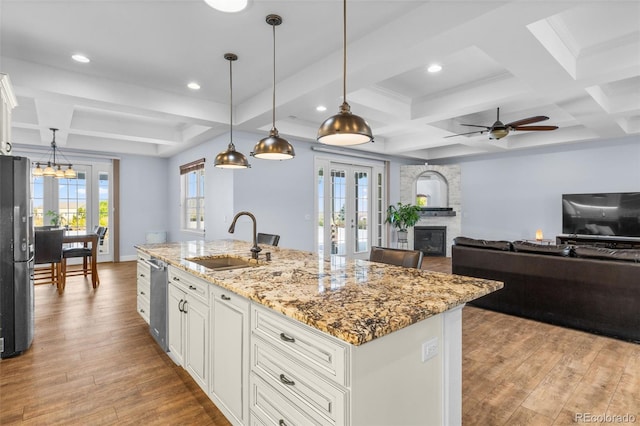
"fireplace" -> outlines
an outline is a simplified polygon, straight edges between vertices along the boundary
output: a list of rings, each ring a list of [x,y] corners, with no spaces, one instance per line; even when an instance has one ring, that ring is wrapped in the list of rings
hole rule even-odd
[[[414,229],[414,249],[422,251],[425,256],[446,256],[446,226],[416,226]]]

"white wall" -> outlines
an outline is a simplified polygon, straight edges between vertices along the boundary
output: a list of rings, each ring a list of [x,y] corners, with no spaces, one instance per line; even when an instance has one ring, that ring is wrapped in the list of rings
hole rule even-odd
[[[277,234],[281,236],[279,246],[309,251],[314,251],[314,204],[314,152],[310,150],[311,143],[287,139],[294,147],[296,155],[293,159],[284,161],[273,161],[250,158],[251,169],[237,171],[234,178],[234,212],[248,211],[256,215],[258,232]],[[244,240],[251,240],[252,223],[248,217],[240,217],[233,237]],[[236,145],[244,154],[252,151],[254,146],[264,135],[241,134]]]
[[[516,240],[515,239],[534,239],[536,229],[542,229],[545,238],[553,238],[562,231],[561,194],[566,193],[614,192],[640,192],[640,140],[637,136],[611,140],[602,140],[561,148],[541,150],[522,150],[506,154],[451,161],[461,165],[462,173],[462,235],[475,238]]]
[[[130,260],[135,259],[135,252],[134,245],[146,243],[146,233],[154,231],[166,231],[169,217],[167,206],[166,190],[168,181],[168,160],[163,158],[129,155],[121,156],[120,165],[120,254],[121,260]]]

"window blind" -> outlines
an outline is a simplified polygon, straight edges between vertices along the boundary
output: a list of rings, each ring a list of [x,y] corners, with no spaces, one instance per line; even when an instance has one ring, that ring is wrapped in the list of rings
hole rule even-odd
[[[204,168],[205,158],[201,158],[201,159],[196,160],[186,164],[179,166],[180,170],[180,174],[183,175],[189,173],[193,171],[199,170]]]

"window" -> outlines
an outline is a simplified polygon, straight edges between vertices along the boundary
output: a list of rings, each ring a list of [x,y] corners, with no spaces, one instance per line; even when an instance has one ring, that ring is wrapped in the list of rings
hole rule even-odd
[[[204,166],[205,158],[180,166],[180,171],[182,183],[183,228],[187,230],[204,232],[204,215],[205,201],[204,197],[205,171]]]

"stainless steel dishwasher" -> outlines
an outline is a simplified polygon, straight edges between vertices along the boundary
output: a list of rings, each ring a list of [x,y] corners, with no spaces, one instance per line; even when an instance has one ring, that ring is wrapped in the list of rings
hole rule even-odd
[[[166,313],[167,307],[167,292],[168,276],[167,265],[162,261],[152,257],[148,262],[151,270],[150,287],[150,331],[153,337],[165,352],[168,350],[167,341],[167,317]]]

